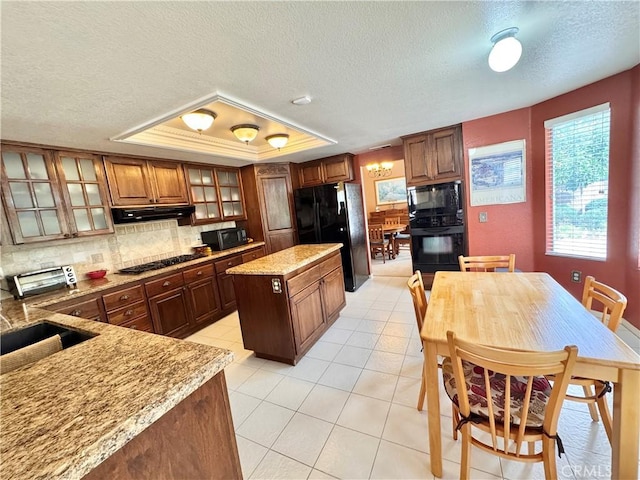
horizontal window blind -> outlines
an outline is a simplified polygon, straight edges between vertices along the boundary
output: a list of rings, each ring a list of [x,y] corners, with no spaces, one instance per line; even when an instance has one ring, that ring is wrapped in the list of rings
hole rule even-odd
[[[581,257],[605,260],[607,255],[607,227],[610,123],[610,109],[608,103],[579,112],[574,113],[545,122],[546,134],[546,173],[547,211],[546,254]]]

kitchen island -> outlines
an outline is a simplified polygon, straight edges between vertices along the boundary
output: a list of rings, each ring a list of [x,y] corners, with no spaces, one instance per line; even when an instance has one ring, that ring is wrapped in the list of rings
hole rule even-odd
[[[44,321],[93,335],[90,339],[11,372],[0,375],[2,438],[0,449],[3,478],[19,479],[138,478],[242,478],[223,369],[233,358],[233,353],[226,350],[33,308],[21,302],[8,301],[2,303],[3,334]]]
[[[338,317],[340,311],[346,304],[344,280],[340,249],[341,243],[298,245],[226,270],[227,274],[232,275],[244,345],[259,357],[287,363],[294,365]]]

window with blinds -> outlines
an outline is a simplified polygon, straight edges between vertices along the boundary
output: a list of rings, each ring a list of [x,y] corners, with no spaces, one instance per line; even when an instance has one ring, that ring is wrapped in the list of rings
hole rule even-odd
[[[544,125],[546,130],[546,176],[547,210],[546,253],[551,255],[569,256],[605,260],[607,255],[607,224],[610,124],[610,107],[608,103],[546,121]]]

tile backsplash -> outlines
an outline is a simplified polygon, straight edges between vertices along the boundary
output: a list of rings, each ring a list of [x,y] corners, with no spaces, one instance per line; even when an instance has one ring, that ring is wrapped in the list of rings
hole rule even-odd
[[[200,226],[178,226],[176,219],[115,226],[115,234],[76,239],[45,242],[26,245],[3,245],[0,255],[1,263],[2,289],[7,290],[5,276],[51,267],[72,264],[79,279],[85,279],[85,272],[101,269],[112,271],[139,264],[187,253],[192,253],[192,247],[202,243],[200,237],[201,232],[237,226],[234,221]]]

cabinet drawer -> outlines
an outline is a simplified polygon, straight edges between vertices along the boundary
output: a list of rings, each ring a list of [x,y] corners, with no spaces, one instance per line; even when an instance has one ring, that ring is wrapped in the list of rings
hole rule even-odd
[[[109,312],[122,307],[145,299],[144,292],[141,285],[136,285],[136,286],[109,294],[102,296],[106,311]]]
[[[184,280],[181,272],[176,274],[163,277],[163,278],[145,283],[145,289],[148,297],[152,297],[161,293],[175,289],[184,286]]]
[[[223,273],[229,268],[239,265],[243,263],[242,255],[237,255],[235,256],[228,257],[223,260],[215,261],[215,267],[216,273]]]
[[[214,272],[214,268],[213,263],[208,263],[192,268],[182,271],[183,275],[185,284],[188,284],[195,281],[212,276],[213,276]]]
[[[316,265],[310,269],[292,278],[287,281],[288,290],[289,298],[295,295],[299,292],[313,283],[319,280],[322,276],[321,265]]]
[[[141,301],[134,304],[123,307],[107,314],[108,322],[115,325],[121,325],[143,315],[146,316],[148,311],[146,301]]]
[[[126,321],[118,325],[119,326],[138,330],[143,331],[154,333],[153,326],[151,320],[146,314],[145,316],[139,317],[132,320]]]
[[[66,305],[55,305],[50,309],[56,312],[68,315],[88,319],[100,317],[101,313],[98,297],[93,299]]]
[[[261,248],[248,252],[242,254],[242,263],[245,263],[262,257],[266,255],[266,253],[264,247],[261,247]]]
[[[292,278],[287,281],[288,295],[291,297],[314,282],[318,280],[336,268],[341,265],[341,257],[339,253],[306,271]]]

